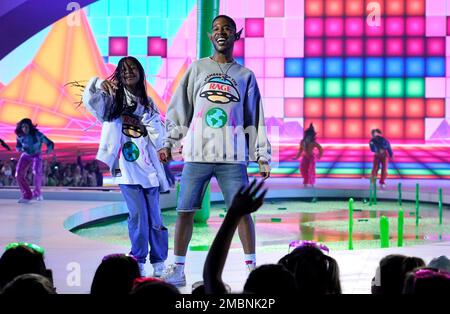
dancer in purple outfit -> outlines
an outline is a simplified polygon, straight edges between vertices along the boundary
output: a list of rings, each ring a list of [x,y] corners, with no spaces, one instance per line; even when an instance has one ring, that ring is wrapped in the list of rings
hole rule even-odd
[[[38,130],[29,118],[25,118],[18,122],[15,132],[17,136],[16,150],[22,153],[19,159],[16,169],[16,178],[21,191],[21,197],[18,202],[21,203],[27,203],[33,198],[39,201],[43,201],[43,197],[41,193],[41,188],[43,176],[43,161],[41,153],[42,143],[46,144],[47,148],[46,153],[50,153],[54,148],[54,143]],[[34,176],[34,191],[32,192],[26,178],[27,172],[31,164]]]

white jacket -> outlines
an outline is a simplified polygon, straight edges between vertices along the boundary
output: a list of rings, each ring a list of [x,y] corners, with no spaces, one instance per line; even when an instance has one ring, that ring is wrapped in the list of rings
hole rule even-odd
[[[122,135],[122,123],[120,118],[110,121],[105,121],[105,115],[106,109],[111,107],[113,103],[113,97],[109,95],[106,91],[102,90],[100,86],[103,81],[95,76],[87,84],[83,94],[83,102],[86,108],[98,121],[102,123],[102,129],[100,141],[96,159],[108,165],[113,176],[115,175],[115,171],[118,167],[119,152],[121,144],[120,139]],[[159,183],[160,191],[164,192],[169,190],[169,186],[163,166],[158,157],[157,151],[163,147],[163,140],[165,136],[165,127],[162,122],[158,113],[149,114],[145,113],[142,118],[141,122],[147,129],[150,145],[146,145],[148,149],[147,153],[153,165],[156,170]]]

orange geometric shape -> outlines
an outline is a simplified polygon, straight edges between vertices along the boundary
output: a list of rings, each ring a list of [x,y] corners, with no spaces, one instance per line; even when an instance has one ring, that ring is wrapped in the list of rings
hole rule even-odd
[[[21,100],[23,90],[22,86],[24,85],[24,81],[30,69],[29,67],[26,67],[22,72],[7,85],[6,85],[1,89],[0,94],[0,99]]]
[[[40,112],[34,120],[33,122],[38,124],[39,125],[44,125],[47,127],[57,127],[62,128],[66,126],[69,123],[70,119],[64,118],[60,116],[43,111],[40,111]]]
[[[31,70],[31,72],[28,77],[26,84],[24,87],[26,91],[23,101],[32,104],[38,104],[43,107],[51,109],[55,108],[56,104],[60,91],[48,80],[36,71]]]
[[[32,117],[33,111],[32,107],[22,106],[17,103],[15,103],[7,102],[2,105],[0,109],[0,113],[1,121],[4,123],[15,125],[17,122],[24,118],[28,117]]]

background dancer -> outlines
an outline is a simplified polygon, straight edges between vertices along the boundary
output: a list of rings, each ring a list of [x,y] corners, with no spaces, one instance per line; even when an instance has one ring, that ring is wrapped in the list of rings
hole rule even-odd
[[[303,179],[303,183],[306,188],[309,185],[314,186],[316,178],[316,160],[321,159],[323,152],[321,145],[317,142],[316,137],[317,134],[312,123],[304,133],[304,136],[300,143],[299,150],[297,154],[293,159],[297,159],[302,156],[300,167],[300,172]],[[315,147],[318,151],[317,157],[314,152]]]
[[[369,144],[371,151],[374,152],[374,158],[372,170],[371,174],[371,178],[375,181],[377,177],[378,171],[381,164],[381,176],[379,182],[382,188],[386,187],[386,180],[388,172],[388,157],[393,160],[393,152],[391,148],[390,142],[382,136],[381,130],[377,129],[373,129],[371,132],[372,138]]]
[[[50,153],[54,148],[54,143],[38,130],[36,124],[35,126],[29,118],[25,118],[18,122],[15,131],[17,138],[16,150],[22,153],[19,159],[16,169],[16,179],[21,191],[21,198],[17,201],[20,203],[28,203],[33,198],[38,201],[42,201],[43,197],[41,193],[41,188],[43,176],[43,161],[41,153],[42,143],[46,144],[47,148],[46,153]],[[31,164],[34,177],[34,191],[32,192],[26,178],[28,170]]]

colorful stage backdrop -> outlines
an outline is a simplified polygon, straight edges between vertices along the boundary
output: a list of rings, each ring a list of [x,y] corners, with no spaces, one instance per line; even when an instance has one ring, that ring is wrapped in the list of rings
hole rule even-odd
[[[305,124],[314,123],[323,143],[338,144],[366,144],[371,128],[381,128],[392,142],[402,144],[435,144],[444,149],[443,155],[433,162],[449,165],[445,158],[450,140],[450,78],[450,1],[445,0],[221,0],[221,13],[234,17],[239,28],[244,27],[242,39],[235,45],[235,59],[255,72],[264,100],[267,127],[278,126],[279,137],[273,133],[272,142],[280,145],[280,158],[293,152],[282,147],[297,145]],[[122,56],[132,55],[138,58],[147,72],[148,91],[164,113],[180,78],[196,55],[196,0],[99,0],[60,20],[29,39],[0,61],[0,137],[14,142],[13,127],[22,117],[30,117],[51,137],[58,142],[98,142],[100,128],[89,114],[75,104],[80,99],[79,90],[64,85],[73,81],[83,82],[95,75],[107,77]],[[365,169],[366,157],[357,159],[364,164],[357,169]],[[372,18],[377,12],[378,5],[381,16]]]

